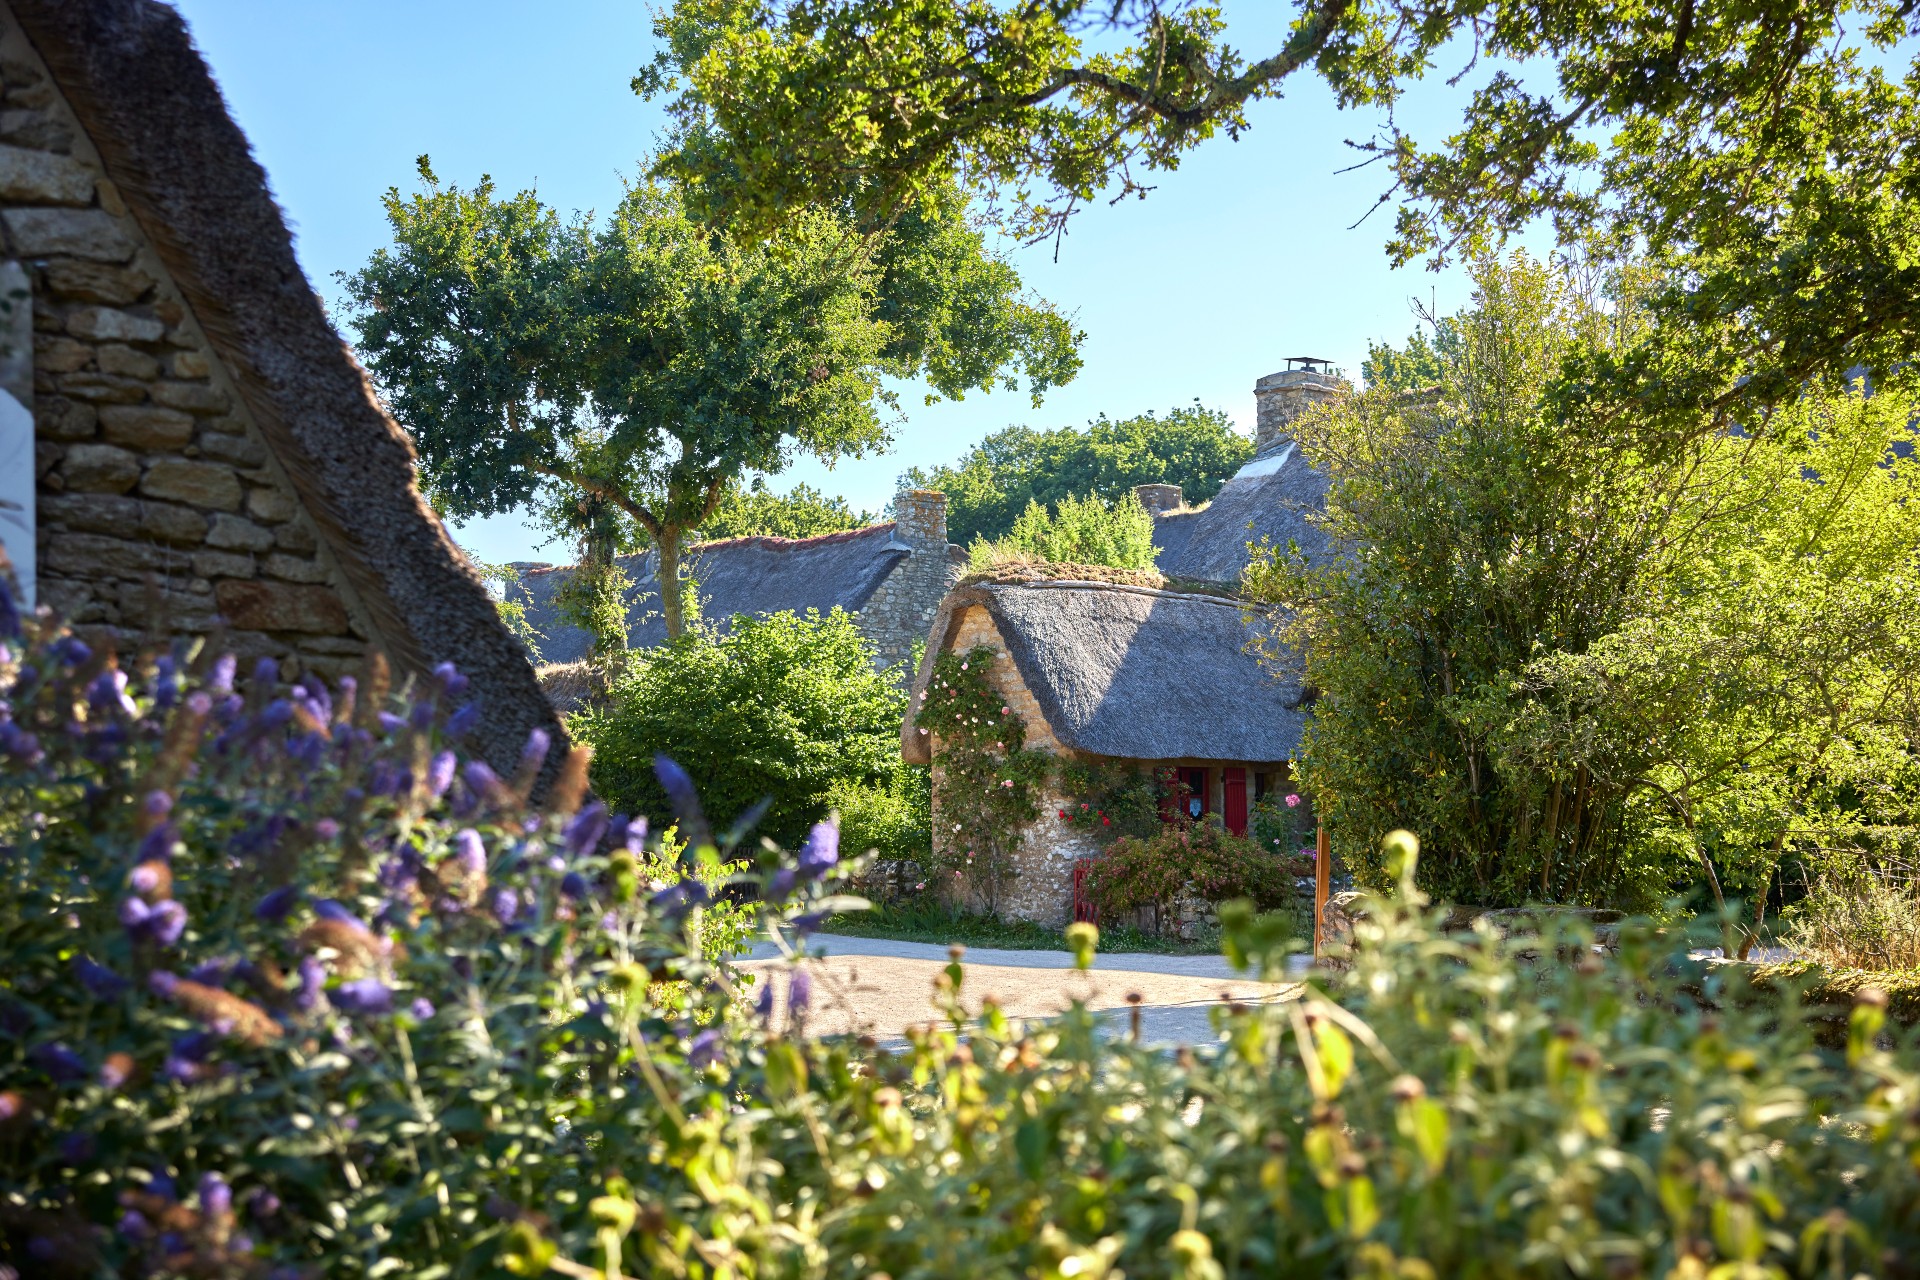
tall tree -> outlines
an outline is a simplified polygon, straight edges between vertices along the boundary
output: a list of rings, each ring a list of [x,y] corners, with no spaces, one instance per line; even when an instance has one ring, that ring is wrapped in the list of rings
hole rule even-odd
[[[1609,0],[1295,0],[1295,20],[1279,47],[1243,55],[1218,6],[1181,0],[802,0],[680,0],[660,24],[664,50],[635,84],[708,123],[700,145],[668,156],[668,168],[707,178],[702,195],[762,224],[807,199],[848,192],[878,211],[938,198],[957,173],[994,191],[1011,227],[1043,237],[1096,195],[1138,190],[1206,138],[1247,128],[1247,104],[1279,95],[1292,76],[1317,73],[1343,107],[1379,110],[1382,123],[1365,150],[1392,174],[1382,202],[1401,201],[1388,249],[1396,262],[1486,251],[1535,217],[1551,218],[1562,240],[1636,249],[1670,270],[1648,304],[1659,341],[1588,355],[1562,394],[1620,404],[1619,424],[1678,437],[1793,399],[1810,379],[1837,389],[1861,365],[1882,382],[1920,355],[1920,224],[1906,212],[1920,188],[1920,81],[1912,58],[1920,11],[1907,0],[1659,0],[1623,7]],[[1433,148],[1398,129],[1392,111],[1412,83],[1438,73],[1474,88],[1461,127]]]
[[[1194,403],[1159,416],[1151,412],[1118,421],[1100,416],[1085,428],[1064,427],[1043,431],[1017,425],[991,434],[961,458],[946,466],[909,469],[906,477],[918,487],[940,489],[948,495],[948,534],[963,546],[981,537],[990,542],[1005,537],[1032,501],[1051,507],[1070,497],[1099,496],[1111,501],[1129,496],[1134,485],[1150,483],[1178,484],[1189,502],[1206,502],[1252,454],[1252,441],[1234,432],[1227,414]]]
[[[384,200],[395,243],[344,280],[360,349],[389,403],[420,449],[423,479],[439,508],[457,520],[533,504],[553,516],[557,531],[578,534],[577,503],[585,496],[613,504],[657,552],[662,609],[671,635],[685,628],[679,564],[684,537],[714,513],[729,483],[744,473],[776,474],[802,451],[829,462],[885,446],[883,375],[924,376],[937,395],[1009,383],[1024,373],[1033,399],[1078,370],[1077,333],[1048,306],[1021,297],[1017,275],[986,251],[983,234],[959,218],[903,220],[888,233],[859,233],[831,213],[802,210],[772,235],[731,237],[693,220],[674,187],[655,183],[632,188],[603,226],[584,216],[565,221],[528,190],[503,199],[487,178],[469,191],[441,182],[421,158],[421,193]]]

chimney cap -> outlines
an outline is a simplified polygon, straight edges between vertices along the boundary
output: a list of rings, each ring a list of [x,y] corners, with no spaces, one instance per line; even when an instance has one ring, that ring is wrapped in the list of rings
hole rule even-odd
[[[1292,371],[1300,367],[1310,372],[1326,373],[1331,371],[1333,361],[1327,358],[1307,356],[1286,357],[1287,371]]]

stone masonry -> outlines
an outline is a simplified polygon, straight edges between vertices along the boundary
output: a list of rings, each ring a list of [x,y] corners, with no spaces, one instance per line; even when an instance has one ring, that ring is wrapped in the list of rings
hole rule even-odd
[[[174,633],[225,630],[222,643],[247,659],[275,655],[291,678],[308,667],[332,678],[357,666],[366,643],[352,599],[224,369],[32,48],[10,23],[0,37],[0,232],[5,255],[22,263],[31,285],[39,599],[88,635],[129,650]]]
[[[1262,457],[1279,449],[1291,439],[1290,424],[1314,405],[1330,402],[1345,389],[1345,384],[1330,373],[1310,368],[1288,370],[1259,378],[1254,389],[1256,404],[1256,457]]]
[[[1101,852],[1098,839],[1059,820],[1057,813],[1069,803],[1068,797],[1049,792],[1039,795],[1040,815],[1027,830],[1014,858],[1010,876],[1000,889],[1000,913],[1004,918],[1032,920],[1050,927],[1064,927],[1071,911],[1073,863]],[[991,684],[1025,726],[1027,747],[1066,758],[1075,755],[1055,737],[1038,703],[1014,669],[1001,633],[985,609],[974,605],[962,614],[950,649],[961,654],[981,645],[1000,653],[991,673]],[[933,751],[932,828],[936,852],[942,852],[951,826],[941,820],[941,775],[937,742]]]
[[[902,490],[895,499],[895,540],[909,553],[873,592],[857,614],[857,627],[875,648],[877,664],[883,668],[910,663],[915,643],[924,642],[943,596],[964,569],[964,555],[948,543],[945,493],[927,490]]]

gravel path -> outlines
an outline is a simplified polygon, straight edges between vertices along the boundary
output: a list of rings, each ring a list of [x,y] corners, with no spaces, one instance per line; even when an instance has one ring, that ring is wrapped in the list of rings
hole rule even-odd
[[[993,995],[1010,1018],[1042,1018],[1061,1013],[1076,997],[1097,1011],[1114,1034],[1125,1032],[1130,1018],[1128,994],[1141,995],[1142,1039],[1158,1043],[1198,1043],[1215,1038],[1206,1012],[1225,997],[1247,1004],[1293,998],[1298,986],[1257,982],[1234,973],[1221,956],[1098,955],[1091,972],[1074,972],[1071,955],[1062,951],[978,949],[967,950],[961,1001],[970,1014],[978,1015],[983,997]],[[887,1042],[899,1040],[904,1027],[940,1016],[932,1001],[934,979],[948,962],[947,948],[939,945],[827,935],[812,939],[813,1007],[806,1029],[815,1035],[868,1034]],[[759,944],[739,966],[759,982],[774,971],[780,1008],[785,1006],[785,965],[772,943]]]

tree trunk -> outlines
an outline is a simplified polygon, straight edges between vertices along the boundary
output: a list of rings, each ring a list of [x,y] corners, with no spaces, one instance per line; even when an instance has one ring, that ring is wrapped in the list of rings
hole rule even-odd
[[[671,640],[685,634],[685,620],[682,584],[679,576],[681,553],[681,531],[678,527],[663,526],[656,537],[658,553],[658,567],[657,578],[666,633]]]

